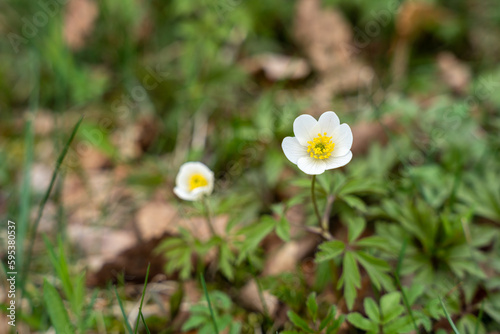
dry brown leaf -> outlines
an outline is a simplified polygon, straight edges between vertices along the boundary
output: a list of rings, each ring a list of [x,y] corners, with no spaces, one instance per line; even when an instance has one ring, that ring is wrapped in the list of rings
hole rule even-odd
[[[94,23],[98,15],[98,7],[95,1],[89,0],[70,0],[67,5],[64,21],[64,28],[63,33],[64,39],[69,47],[74,50],[80,50],[85,44],[85,40],[92,32],[94,28]]]
[[[138,211],[136,215],[136,223],[142,240],[147,240],[160,237],[166,233],[171,233],[173,234],[177,232],[177,226],[173,225],[177,222],[172,220],[177,216],[177,209],[166,202],[155,201],[147,203],[140,209]]]
[[[421,1],[406,1],[400,6],[396,20],[396,31],[399,36],[407,39],[411,39],[415,37],[429,26],[439,24],[450,18],[451,14],[447,10],[429,2]]]
[[[279,301],[275,296],[271,294],[267,291],[262,291],[262,296],[265,304],[265,308],[261,300],[260,293],[256,281],[252,279],[241,289],[238,298],[243,306],[251,310],[256,311],[263,313],[267,310],[272,318],[274,317],[278,308]]]
[[[155,200],[144,205],[136,214],[136,222],[141,238],[147,240],[160,237],[165,234],[178,234],[179,228],[183,228],[187,230],[196,238],[205,242],[212,236],[205,217],[200,217],[196,216],[188,218],[180,217],[177,209],[168,202]],[[223,236],[229,219],[228,215],[223,215],[212,218],[212,223],[217,234]]]
[[[48,110],[41,110],[36,113],[33,124],[34,133],[37,135],[42,136],[47,136],[53,131],[54,127],[54,115]]]
[[[304,59],[296,57],[291,57],[283,55],[270,53],[265,53],[244,60],[242,64],[247,71],[253,74],[263,71],[267,79],[272,81],[285,80],[295,80],[302,79],[308,76],[311,71],[309,65]]]
[[[340,12],[333,9],[322,8],[320,0],[300,0],[297,4],[294,28],[294,35],[298,44],[302,46],[313,66],[319,73],[319,78],[317,83],[311,90],[310,94],[313,104],[309,113],[316,115],[320,111],[330,110],[330,101],[334,95],[355,90],[366,85],[366,80],[372,80],[374,76],[373,69],[362,62],[357,56],[360,50],[352,51],[354,45],[352,28]]]
[[[354,141],[351,149],[354,154],[358,154],[365,153],[370,147],[373,142],[379,142],[383,144],[388,141],[386,130],[398,130],[398,125],[394,117],[386,117],[380,122],[363,122],[359,123],[352,127]]]
[[[83,168],[87,170],[92,170],[101,169],[112,165],[110,158],[105,154],[91,145],[86,145],[85,143],[85,148],[84,153],[80,155],[80,163]]]
[[[163,239],[160,238],[156,239],[152,239],[147,242],[135,242],[125,250],[107,261],[102,261],[102,258],[98,258],[100,266],[98,270],[92,271],[87,275],[87,284],[91,286],[101,286],[106,284],[110,281],[116,281],[118,275],[123,273],[125,281],[130,281],[139,283],[144,281],[148,264],[150,264],[150,276],[153,277],[158,274],[164,273],[164,268],[165,260],[161,254],[157,254],[155,250],[159,244]],[[135,235],[132,239],[136,240]]]
[[[440,52],[437,57],[437,62],[440,73],[442,79],[451,89],[457,93],[461,94],[465,94],[469,87],[471,76],[471,72],[469,66],[455,57],[452,53],[446,52]]]
[[[291,241],[284,244],[275,253],[268,256],[264,268],[263,275],[268,276],[277,275],[284,272],[291,272],[295,271],[298,264],[301,260],[315,248],[319,240],[316,235],[309,234],[309,235],[302,239],[295,241]]]

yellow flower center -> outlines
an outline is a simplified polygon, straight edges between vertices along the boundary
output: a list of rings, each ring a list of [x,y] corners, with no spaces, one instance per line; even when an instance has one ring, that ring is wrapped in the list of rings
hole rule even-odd
[[[208,182],[206,178],[201,174],[193,174],[189,179],[189,187],[190,191],[200,187],[207,186],[208,184]]]
[[[307,151],[310,155],[313,158],[322,160],[330,157],[335,145],[332,141],[332,137],[328,137],[326,132],[322,135],[320,132],[317,137],[312,140],[314,141],[308,141],[308,146]]]

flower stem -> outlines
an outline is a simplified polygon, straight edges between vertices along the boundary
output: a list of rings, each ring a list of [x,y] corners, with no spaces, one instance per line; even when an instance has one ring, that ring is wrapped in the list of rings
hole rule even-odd
[[[318,209],[315,192],[315,187],[316,175],[313,175],[312,179],[311,188],[311,195],[314,208],[317,219],[321,227],[322,225],[322,220]]]
[[[316,175],[313,175],[312,179],[311,190],[311,195],[316,216],[319,224],[321,228],[321,232],[320,233],[324,238],[331,241],[334,237],[330,234],[329,229],[328,223],[331,207],[335,199],[334,195],[327,198],[327,205],[325,211],[324,217],[322,218],[319,212],[315,192],[315,187]]]
[[[213,237],[217,235],[214,228],[212,223],[210,211],[208,203],[206,196],[203,196],[202,201],[204,208],[204,212],[207,224]]]

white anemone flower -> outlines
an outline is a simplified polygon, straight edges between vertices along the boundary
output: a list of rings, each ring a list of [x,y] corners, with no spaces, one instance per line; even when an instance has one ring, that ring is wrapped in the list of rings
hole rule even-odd
[[[285,137],[282,143],[282,148],[287,158],[306,174],[313,175],[322,174],[324,171],[344,166],[352,159],[351,147],[353,142],[353,134],[348,124],[341,124],[338,117],[333,111],[327,111],[321,115],[318,121],[310,115],[305,114],[297,117],[293,124],[293,131],[296,137]]]
[[[189,201],[195,201],[200,199],[205,195],[209,195],[212,193],[214,185],[214,174],[207,166],[200,162],[187,162],[181,166],[176,178],[176,185],[173,192],[181,199]]]

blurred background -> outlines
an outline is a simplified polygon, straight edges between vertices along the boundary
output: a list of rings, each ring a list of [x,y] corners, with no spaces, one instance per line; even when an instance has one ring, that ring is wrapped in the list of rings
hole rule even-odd
[[[498,199],[500,160],[500,94],[500,7],[496,0],[340,0],[254,1],[232,0],[5,0],[0,3],[0,216],[16,221],[18,239],[34,245],[28,285],[36,290],[51,270],[41,233],[54,243],[61,239],[73,268],[87,269],[86,286],[105,286],[124,270],[123,282],[143,283],[148,262],[152,262],[150,277],[165,281],[164,259],[152,251],[165,237],[176,233],[181,225],[203,240],[209,232],[197,226],[196,207],[177,200],[172,191],[179,166],[186,161],[202,161],[214,171],[217,178],[214,201],[217,228],[222,230],[238,216],[238,224],[250,223],[262,215],[272,213],[272,205],[289,200],[292,180],[306,177],[282,155],[281,139],[292,134],[293,119],[304,112],[317,117],[326,110],[334,110],[354,131],[353,161],[346,168],[348,174],[394,183],[410,197],[418,194],[439,211],[448,199],[447,187],[459,177],[475,191],[463,196],[463,206],[476,208],[498,228],[500,209]],[[85,116],[65,157],[38,226],[34,225],[60,154],[81,116]],[[34,321],[42,311],[35,305],[25,325],[33,330],[42,330],[47,320]],[[481,193],[485,186],[492,188],[493,200],[484,200],[470,194]],[[18,261],[24,265],[26,251],[18,244]],[[114,295],[109,296],[98,306],[105,310]],[[103,323],[114,327],[111,314]]]

